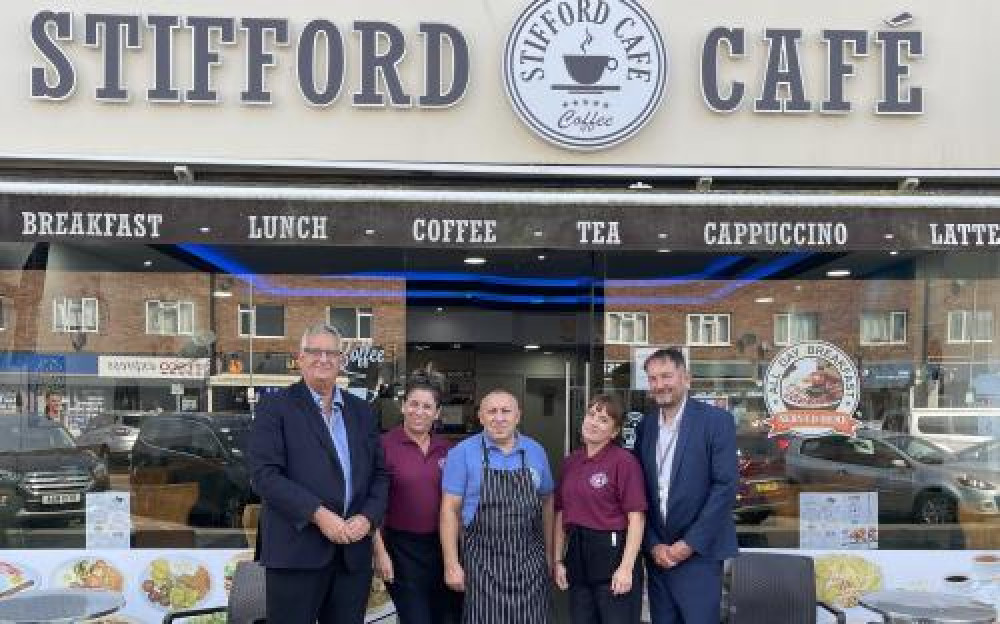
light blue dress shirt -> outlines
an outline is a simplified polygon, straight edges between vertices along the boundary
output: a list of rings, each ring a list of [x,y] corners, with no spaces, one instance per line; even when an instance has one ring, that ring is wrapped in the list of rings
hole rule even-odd
[[[334,387],[332,416],[328,425],[330,435],[344,475],[345,490],[344,495],[344,507],[342,513],[346,519],[351,500],[352,485],[351,458],[346,429],[343,417],[343,399],[340,388],[336,386]],[[310,388],[313,397],[322,415],[323,411],[322,396]]]

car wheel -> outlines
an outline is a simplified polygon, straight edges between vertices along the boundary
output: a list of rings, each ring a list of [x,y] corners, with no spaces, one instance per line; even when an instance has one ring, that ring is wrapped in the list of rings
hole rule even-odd
[[[918,524],[951,524],[957,522],[957,504],[949,495],[939,492],[926,492],[918,497],[915,507],[915,519]]]

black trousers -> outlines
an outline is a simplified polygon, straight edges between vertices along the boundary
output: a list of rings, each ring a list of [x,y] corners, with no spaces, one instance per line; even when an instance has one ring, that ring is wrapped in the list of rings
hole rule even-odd
[[[339,549],[329,564],[319,569],[266,568],[266,602],[268,622],[274,624],[364,624],[367,601],[372,581],[373,571],[370,567],[350,572],[345,567],[342,553]]]
[[[438,533],[420,534],[384,528],[383,539],[394,566],[394,581],[386,585],[395,606],[399,624],[458,624],[461,619],[462,597],[445,586],[440,540]]]
[[[617,596],[612,594],[609,583],[593,584],[579,583],[570,585],[568,592],[569,596],[570,620],[573,624],[639,624],[641,617],[643,582],[644,575],[641,558],[637,558],[633,571],[633,582],[631,592]]]

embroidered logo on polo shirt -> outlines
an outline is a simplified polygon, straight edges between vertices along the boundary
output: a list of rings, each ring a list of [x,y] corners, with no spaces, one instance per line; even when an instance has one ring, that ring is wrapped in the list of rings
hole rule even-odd
[[[593,488],[598,489],[603,488],[608,482],[608,477],[606,473],[603,472],[593,473],[589,479],[589,483]]]
[[[443,457],[438,459],[438,464],[439,468],[443,470],[444,467],[446,463],[446,458]]]

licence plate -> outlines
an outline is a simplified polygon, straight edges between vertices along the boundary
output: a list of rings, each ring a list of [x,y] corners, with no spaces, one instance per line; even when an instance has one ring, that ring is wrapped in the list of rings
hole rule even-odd
[[[80,502],[82,496],[78,493],[65,493],[63,494],[52,494],[42,495],[41,500],[42,504],[63,504]]]
[[[777,482],[764,482],[762,483],[758,483],[754,486],[757,492],[771,492],[779,490],[781,486],[781,484]]]

